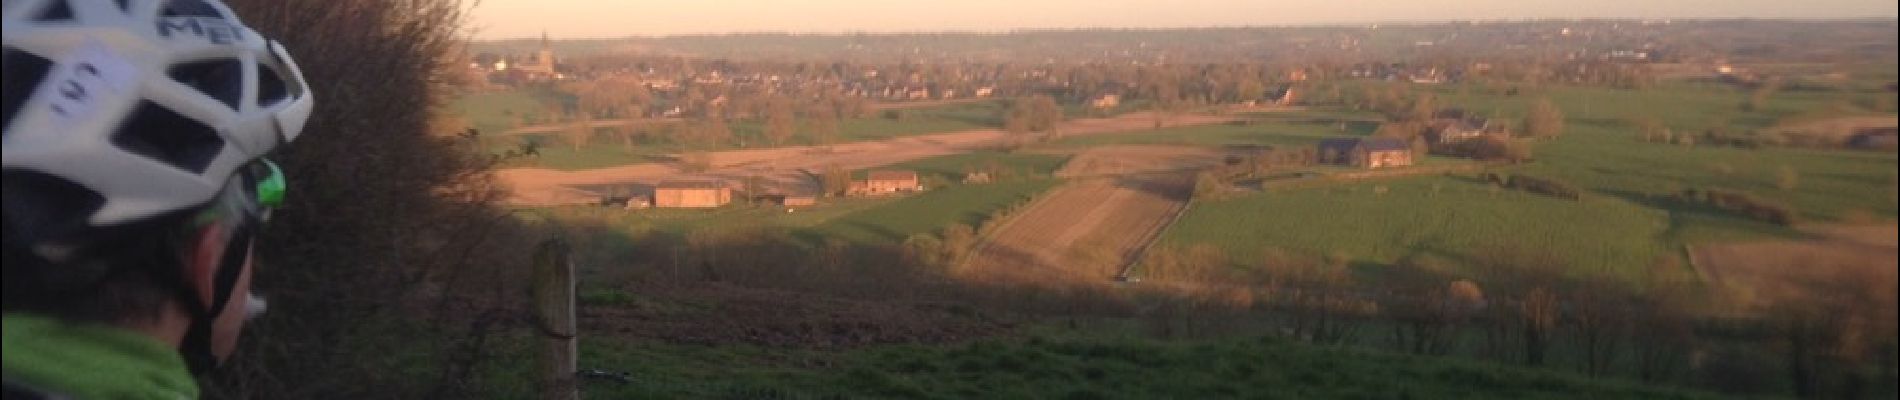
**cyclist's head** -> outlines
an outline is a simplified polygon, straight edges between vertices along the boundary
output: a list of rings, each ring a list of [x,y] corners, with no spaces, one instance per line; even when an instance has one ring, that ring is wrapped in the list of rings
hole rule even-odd
[[[0,103],[5,178],[0,193],[5,247],[4,310],[85,322],[140,323],[180,310],[193,321],[180,347],[197,369],[226,354],[235,341],[247,300],[251,238],[271,207],[282,199],[284,184],[276,167],[261,157],[299,134],[314,104],[301,73],[282,47],[244,26],[227,7],[215,0],[6,0],[4,4],[4,101]]]

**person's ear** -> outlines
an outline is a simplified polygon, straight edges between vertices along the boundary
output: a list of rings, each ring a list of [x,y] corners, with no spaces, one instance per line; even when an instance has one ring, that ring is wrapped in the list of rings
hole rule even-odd
[[[200,304],[212,304],[216,284],[215,283],[217,269],[222,260],[227,242],[225,228],[213,225],[199,231],[198,236],[184,268],[184,277],[200,300]]]

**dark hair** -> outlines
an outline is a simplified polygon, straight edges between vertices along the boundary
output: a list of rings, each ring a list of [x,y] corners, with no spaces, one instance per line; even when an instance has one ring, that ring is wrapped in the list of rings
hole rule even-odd
[[[3,272],[4,292],[0,296],[0,309],[7,313],[31,313],[69,321],[113,323],[129,320],[156,319],[163,311],[163,306],[179,293],[176,284],[180,260],[172,249],[171,230],[155,223],[114,232],[108,242],[96,242],[80,252],[83,256],[64,262],[53,262],[34,253],[31,247],[9,234],[5,239]]]

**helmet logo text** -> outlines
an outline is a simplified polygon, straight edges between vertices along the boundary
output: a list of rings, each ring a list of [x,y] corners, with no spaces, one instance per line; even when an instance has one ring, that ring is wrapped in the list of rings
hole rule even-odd
[[[242,34],[237,25],[231,24],[220,19],[202,18],[162,18],[157,23],[157,30],[160,37],[173,38],[177,32],[186,32],[193,36],[202,38],[214,44],[231,44],[242,39]]]

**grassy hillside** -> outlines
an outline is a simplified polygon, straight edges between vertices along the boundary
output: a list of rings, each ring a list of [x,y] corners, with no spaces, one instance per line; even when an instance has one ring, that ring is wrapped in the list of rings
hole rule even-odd
[[[1435,93],[1440,107],[1461,107],[1480,114],[1517,118],[1533,98],[1548,97],[1567,113],[1567,130],[1562,137],[1537,142],[1532,163],[1499,171],[1558,179],[1590,192],[1583,201],[1567,201],[1510,191],[1496,191],[1470,178],[1432,177],[1281,191],[1199,203],[1164,235],[1163,241],[1175,244],[1211,243],[1224,249],[1239,263],[1249,263],[1266,247],[1325,254],[1338,253],[1381,265],[1415,253],[1458,260],[1482,249],[1513,246],[1551,252],[1580,269],[1625,277],[1687,243],[1798,235],[1794,229],[1750,220],[1737,215],[1665,200],[1661,196],[1690,188],[1716,188],[1742,191],[1790,206],[1810,222],[1896,217],[1896,154],[1889,152],[1780,148],[1747,149],[1718,146],[1687,146],[1643,142],[1629,120],[1652,116],[1679,132],[1698,133],[1711,126],[1740,132],[1765,127],[1786,116],[1808,114],[1858,97],[1891,95],[1882,93],[1795,91],[1775,94],[1759,111],[1742,110],[1747,92],[1725,85],[1674,82],[1649,90],[1553,87],[1513,96],[1474,86],[1411,86],[1411,90]],[[1377,117],[1361,113],[1324,111],[1262,116],[1252,124],[1167,129],[1141,134],[1071,140],[1069,144],[1145,143],[1306,145],[1324,136],[1356,133],[1351,120]]]
[[[1586,126],[1573,127],[1570,134],[1537,147],[1538,162],[1521,169],[1526,172],[1556,177],[1604,194],[1636,200],[1639,194],[1672,192],[1687,187],[1714,187],[1747,191],[1764,198],[1788,203],[1811,219],[1836,220],[1852,210],[1889,218],[1896,216],[1894,184],[1898,162],[1893,152],[1876,152],[1775,148],[1751,149],[1705,146],[1695,147],[1642,143],[1630,137],[1631,128]],[[1784,167],[1796,175],[1793,188],[1779,188],[1778,177]]]
[[[1517,247],[1550,251],[1583,271],[1600,271],[1618,275],[1634,273],[1670,248],[1668,213],[1610,198],[1588,198],[1582,201],[1572,201],[1507,190],[1495,190],[1489,185],[1466,178],[1431,177],[1279,191],[1224,200],[1199,202],[1164,235],[1163,242],[1174,244],[1208,243],[1221,247],[1238,263],[1253,263],[1267,247],[1319,254],[1339,253],[1362,260],[1389,264],[1414,253],[1461,260],[1487,248]]]
[[[898,244],[911,234],[936,232],[953,223],[977,226],[997,210],[1023,202],[1057,184],[1057,181],[1046,179],[1027,180],[979,185],[959,185],[940,188],[889,202],[826,221],[796,233],[814,243],[833,238],[866,244]]]
[[[1496,170],[1566,181],[1586,192],[1580,200],[1565,200],[1495,187],[1470,176],[1435,175],[1281,188],[1198,202],[1162,235],[1163,245],[1211,244],[1227,252],[1236,264],[1254,264],[1266,248],[1349,257],[1366,284],[1377,285],[1394,263],[1414,255],[1449,261],[1452,272],[1493,248],[1546,251],[1574,275],[1605,276],[1641,285],[1659,258],[1678,257],[1683,244],[1800,235],[1795,229],[1663,200],[1661,195],[1692,187],[1738,190],[1790,205],[1810,221],[1896,217],[1895,170],[1900,164],[1893,153],[1781,148],[1694,147],[1641,142],[1627,120],[1652,114],[1682,132],[1717,124],[1733,129],[1753,129],[1831,104],[1831,99],[1805,92],[1776,96],[1761,111],[1740,111],[1746,93],[1722,86],[1673,83],[1665,88],[1642,91],[1552,87],[1533,94],[1510,96],[1457,87],[1423,87],[1441,93],[1441,103],[1513,118],[1531,98],[1550,97],[1568,114],[1566,135],[1536,142],[1535,162]],[[641,335],[600,333],[582,342],[582,367],[630,372],[631,383],[588,382],[588,394],[614,398],[1053,398],[1700,398],[1708,395],[1614,380],[1593,380],[1565,372],[1568,368],[1527,369],[1450,357],[1418,357],[1366,349],[1319,346],[1278,339],[1163,339],[1134,334],[1032,334],[1033,329],[1009,329],[1007,334],[971,341],[877,344],[828,350],[759,345],[739,340],[689,346]],[[975,224],[1060,182],[1046,176],[1064,162],[1062,155],[982,152],[923,159],[892,167],[919,171],[933,190],[911,196],[877,199],[843,199],[789,213],[774,207],[628,212],[587,208],[581,217],[602,219],[619,236],[684,235],[695,230],[762,225],[785,228],[800,242],[816,245],[832,240],[869,245],[892,245],[915,233],[935,232],[952,223]],[[1307,112],[1250,115],[1249,122],[1064,139],[1034,147],[1055,154],[1108,143],[1308,146],[1324,137],[1370,134],[1380,117],[1366,112],[1321,109]],[[965,171],[992,165],[1012,172],[1014,179],[987,185],[958,185]],[[638,304],[727,315],[737,304],[696,298],[691,304]],[[930,313],[923,307],[894,300],[879,303],[905,313]],[[853,336],[853,329],[820,326],[813,335]],[[824,315],[852,315],[823,305]],[[1787,184],[1784,171],[1795,171],[1795,184]],[[867,325],[896,324],[899,318]]]
[[[708,347],[608,338],[581,341],[583,366],[629,373],[629,383],[596,380],[583,383],[583,393],[601,398],[1060,398],[1083,399],[1215,398],[1377,398],[1574,399],[1629,398],[1670,399],[1714,398],[1708,394],[1639,385],[1626,381],[1589,379],[1572,374],[1446,359],[1310,345],[1277,339],[1164,341],[1093,337],[1030,338],[1026,339],[991,339],[951,345],[883,345],[838,352],[775,349],[744,345]]]
[[[1522,171],[1556,177],[1604,194],[1634,199],[1638,194],[1667,192],[1689,187],[1715,187],[1747,191],[1765,198],[1789,203],[1809,218],[1834,221],[1853,211],[1892,219],[1896,214],[1894,189],[1897,160],[1894,153],[1780,148],[1747,149],[1711,146],[1690,147],[1642,142],[1630,121],[1637,118],[1655,118],[1680,134],[1696,134],[1713,127],[1741,133],[1767,127],[1783,118],[1810,114],[1865,98],[1893,95],[1889,93],[1846,91],[1784,91],[1773,94],[1760,110],[1744,111],[1741,105],[1750,94],[1737,88],[1709,83],[1675,82],[1648,91],[1565,87],[1518,96],[1507,96],[1463,88],[1439,88],[1440,104],[1459,106],[1482,113],[1493,112],[1510,118],[1521,114],[1530,97],[1547,96],[1567,114],[1566,135],[1539,145],[1535,154],[1538,161]],[[1784,167],[1795,172],[1797,185],[1790,189],[1779,188],[1776,177]],[[1892,110],[1853,112],[1894,115]]]

